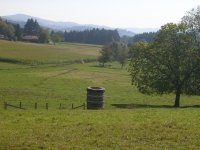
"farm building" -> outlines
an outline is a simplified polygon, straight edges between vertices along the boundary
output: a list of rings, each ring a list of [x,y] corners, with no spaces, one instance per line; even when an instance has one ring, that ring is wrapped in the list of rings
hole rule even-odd
[[[5,36],[1,34],[0,35],[0,39],[5,39]]]
[[[24,36],[22,38],[23,41],[34,42],[38,42],[39,38],[38,36],[28,35]]]

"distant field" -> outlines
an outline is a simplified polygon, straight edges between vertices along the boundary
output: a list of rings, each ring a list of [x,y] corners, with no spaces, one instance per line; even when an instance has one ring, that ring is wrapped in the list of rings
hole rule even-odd
[[[40,62],[49,63],[47,62],[56,63],[65,61],[74,60],[88,58],[95,58],[99,55],[99,51],[101,47],[102,46],[96,45],[91,45],[75,44],[65,43],[53,45],[37,44],[31,43],[15,42],[1,41],[0,39],[0,58],[8,58],[21,61],[31,62],[35,61],[36,62]]]
[[[135,87],[130,84],[130,76],[126,69],[121,69],[120,64],[114,63],[109,67],[104,68],[100,67],[98,62],[86,63],[77,63],[69,64],[61,62],[83,59],[97,59],[101,46],[95,45],[74,44],[68,43],[61,43],[54,45],[47,45],[16,42],[0,41],[0,58],[7,58],[13,60],[19,60],[23,62],[44,62],[35,64],[28,63],[0,62],[0,150],[3,149],[200,149],[199,112],[200,96],[194,96],[189,97],[184,95],[181,98],[181,104],[182,108],[176,109],[169,107],[173,105],[175,96],[173,94],[160,96],[158,95],[149,96],[140,94]],[[72,103],[76,106],[83,104],[86,100],[86,88],[89,86],[101,86],[106,88],[105,99],[105,109],[99,111],[79,110],[71,110]],[[21,100],[24,111],[9,107],[8,110],[4,110],[3,103],[5,101],[17,106]],[[36,101],[38,104],[38,109],[34,111],[34,105]],[[45,103],[49,103],[49,109],[45,110]],[[60,103],[62,103],[63,110],[59,110]]]

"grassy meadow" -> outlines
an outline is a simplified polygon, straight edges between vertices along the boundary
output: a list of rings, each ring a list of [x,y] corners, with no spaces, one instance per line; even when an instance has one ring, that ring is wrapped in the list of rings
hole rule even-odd
[[[110,67],[101,68],[98,62],[93,62],[87,63],[83,60],[93,60],[97,59],[101,46],[97,45],[90,45],[66,43],[60,43],[55,45],[35,44],[31,43],[0,41],[0,149],[85,149],[182,149],[200,149],[200,136],[199,123],[200,125],[199,109],[200,97],[196,96],[181,96],[181,109],[176,109],[172,108],[174,101],[175,95],[171,94],[162,96],[158,95],[149,96],[140,94],[135,87],[131,85],[129,73],[127,71],[127,65],[123,70],[118,63],[112,63]],[[80,105],[86,102],[86,88],[89,86],[101,86],[106,88],[105,99],[105,109],[97,111],[85,110],[80,109],[72,110],[71,107],[72,102],[76,106]],[[4,101],[17,106],[22,101],[22,107],[27,110],[21,110],[9,107],[4,111]],[[38,109],[34,110],[34,104],[38,102]],[[45,103],[49,103],[49,110],[45,109]],[[62,104],[62,110],[59,110],[59,104]]]

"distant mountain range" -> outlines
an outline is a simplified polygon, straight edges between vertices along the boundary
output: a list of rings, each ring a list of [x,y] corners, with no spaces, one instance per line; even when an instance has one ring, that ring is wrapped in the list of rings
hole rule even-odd
[[[21,14],[15,14],[17,15],[2,16],[2,18],[7,20],[13,23],[17,23],[20,24],[21,27],[23,27],[28,19],[32,18],[37,20],[40,25],[47,28],[58,31],[73,31],[71,30],[77,31],[81,31],[94,28],[98,28],[113,29],[113,30],[115,29],[107,26],[91,25],[92,24],[85,25],[72,22],[60,22],[52,21],[44,19],[37,17]],[[117,30],[120,36],[127,36],[131,37],[135,35],[136,34],[146,32],[154,32],[158,30],[159,29],[153,28],[126,28],[128,29],[117,28]]]

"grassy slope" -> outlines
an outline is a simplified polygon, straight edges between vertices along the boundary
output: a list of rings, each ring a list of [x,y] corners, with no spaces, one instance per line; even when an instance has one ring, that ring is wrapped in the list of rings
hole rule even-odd
[[[199,112],[198,108],[187,108],[177,109],[167,108],[161,105],[173,105],[174,95],[154,96],[148,96],[138,93],[136,89],[130,85],[130,79],[126,70],[121,70],[119,64],[114,64],[109,68],[100,68],[97,63],[62,65],[42,65],[32,66],[20,64],[0,63],[0,102],[7,101],[13,104],[18,104],[21,100],[23,106],[29,110],[22,111],[9,108],[7,111],[3,110],[3,106],[0,106],[0,149],[92,149],[96,148],[105,149],[128,149],[132,148],[137,149],[196,149],[200,147],[199,136]],[[0,56],[8,58],[49,62],[58,62],[66,59],[95,58],[98,54],[99,46],[64,44],[54,46],[23,43],[12,43],[4,41],[0,41]],[[106,88],[105,111],[70,110],[71,104],[79,105],[86,101],[86,86],[102,86]],[[199,104],[200,97],[194,97],[181,96],[182,106],[191,106]],[[34,102],[39,102],[39,108],[37,111],[33,110]],[[68,110],[58,110],[60,102]],[[44,110],[45,102],[49,102],[49,110]],[[57,53],[59,48],[62,49],[60,54]]]
[[[72,111],[14,111],[10,110],[1,112],[0,120],[0,149],[87,149],[163,149],[197,149],[200,147],[199,110],[195,109],[136,109],[128,110],[124,109],[122,110],[87,111],[76,110]]]
[[[18,60],[34,61],[45,62],[53,62],[55,63],[61,61],[78,59],[87,58],[93,58],[99,54],[99,50],[102,46],[94,45],[72,44],[68,43],[64,44],[48,45],[40,44],[26,43],[20,42],[16,42],[0,41],[0,57],[3,58],[10,58]]]

